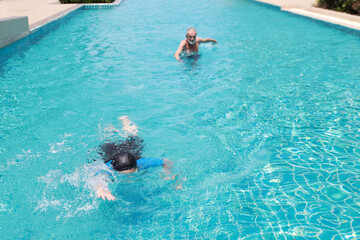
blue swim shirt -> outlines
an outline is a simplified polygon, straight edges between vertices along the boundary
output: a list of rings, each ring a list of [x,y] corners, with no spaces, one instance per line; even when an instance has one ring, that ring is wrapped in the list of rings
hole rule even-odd
[[[151,167],[162,166],[164,162],[165,161],[161,158],[141,158],[137,160],[137,167],[140,169],[146,169]]]

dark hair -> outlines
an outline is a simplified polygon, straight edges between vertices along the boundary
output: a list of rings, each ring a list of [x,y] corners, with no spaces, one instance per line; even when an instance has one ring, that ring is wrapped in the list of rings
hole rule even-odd
[[[115,155],[114,159],[112,160],[111,164],[116,171],[122,171],[131,169],[137,166],[137,163],[135,157],[131,154],[127,152],[123,152],[125,153],[120,153]]]
[[[102,157],[105,163],[106,163],[111,160],[114,160],[116,155],[122,153],[129,153],[137,160],[141,158],[142,152],[144,147],[143,140],[140,138],[136,136],[132,136],[128,138],[127,139],[115,142],[108,142],[101,145],[100,146],[99,153]]]

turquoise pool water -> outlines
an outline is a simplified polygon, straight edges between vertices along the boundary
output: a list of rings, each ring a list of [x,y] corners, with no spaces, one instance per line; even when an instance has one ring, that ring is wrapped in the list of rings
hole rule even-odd
[[[0,149],[0,233],[2,239],[356,239],[360,236],[360,65],[360,34],[282,12],[277,8],[242,0],[175,1],[125,0],[121,7],[104,10],[81,10],[23,40],[0,51],[1,140]],[[144,155],[150,157],[166,157],[171,159],[183,190],[174,190],[175,182],[161,180],[159,168],[120,178],[118,182],[110,185],[118,200],[114,202],[99,201],[87,185],[89,177],[87,161],[97,157],[96,148],[104,139],[104,130],[109,124],[119,127],[118,116],[127,115],[139,126],[147,147]],[[204,44],[200,49],[201,58],[196,62],[177,63],[173,55],[189,26],[197,27],[199,37],[210,37],[218,40],[218,46]]]

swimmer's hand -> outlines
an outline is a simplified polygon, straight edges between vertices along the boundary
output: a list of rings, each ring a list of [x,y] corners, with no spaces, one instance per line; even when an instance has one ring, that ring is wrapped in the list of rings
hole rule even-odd
[[[112,201],[116,199],[108,189],[106,188],[100,187],[102,188],[100,188],[96,191],[97,195],[98,198],[102,198],[104,200],[106,199]]]
[[[164,158],[163,169],[163,171],[165,175],[163,178],[165,181],[168,180],[176,180],[176,177],[179,175],[177,174],[173,174],[171,170],[173,166],[173,163],[168,159]],[[183,188],[181,184],[176,184],[178,185],[174,188],[177,190],[181,189]]]
[[[163,168],[164,175],[163,179],[166,180],[174,180],[176,176],[175,174],[174,176],[171,170],[173,166],[172,162],[169,160],[165,158],[164,157],[164,161],[162,166]]]

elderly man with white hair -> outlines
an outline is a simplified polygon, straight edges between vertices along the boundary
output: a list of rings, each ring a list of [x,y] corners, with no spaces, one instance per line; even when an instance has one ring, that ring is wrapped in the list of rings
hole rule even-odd
[[[212,42],[216,44],[217,42],[216,40],[208,38],[205,39],[199,38],[196,37],[197,33],[195,29],[196,28],[188,28],[187,31],[186,35],[186,39],[182,40],[180,43],[178,50],[175,52],[174,56],[178,61],[182,61],[180,59],[180,55],[183,51],[184,52],[188,55],[190,55],[193,53],[197,53],[199,48],[200,43],[203,43]]]

